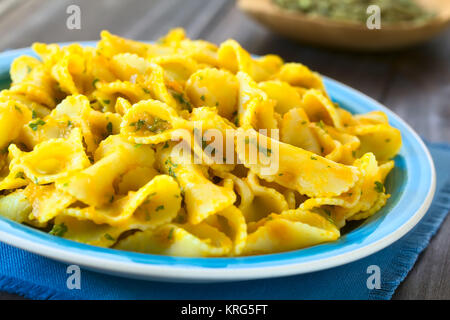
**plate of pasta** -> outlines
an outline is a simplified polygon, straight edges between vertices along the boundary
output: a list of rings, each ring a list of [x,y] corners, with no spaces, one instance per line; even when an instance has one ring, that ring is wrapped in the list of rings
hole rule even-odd
[[[275,277],[317,271],[355,261],[382,249],[406,234],[424,215],[434,195],[435,179],[434,165],[426,146],[412,129],[390,110],[357,91],[311,70],[301,63],[285,62],[277,55],[253,56],[232,39],[217,45],[187,38],[183,29],[175,29],[155,43],[133,41],[103,31],[99,42],[50,44],[36,43],[30,48],[0,52],[0,241],[50,258],[107,273],[136,278],[175,281],[228,281]]]

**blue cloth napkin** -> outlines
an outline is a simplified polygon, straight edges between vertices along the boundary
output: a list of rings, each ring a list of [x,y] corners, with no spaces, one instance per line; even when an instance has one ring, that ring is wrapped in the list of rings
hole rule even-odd
[[[437,191],[429,211],[417,226],[401,239],[383,250],[363,259],[340,267],[303,275],[264,280],[258,280],[216,284],[184,284],[140,281],[111,276],[85,270],[81,270],[81,289],[68,290],[67,285],[67,265],[0,243],[0,290],[18,294],[33,299],[390,299],[395,290],[404,279],[413,266],[418,256],[427,246],[431,238],[439,228],[450,209],[450,144],[428,144],[435,163],[437,175]],[[380,266],[381,276],[381,289],[367,289],[368,276],[367,267],[371,265]]]

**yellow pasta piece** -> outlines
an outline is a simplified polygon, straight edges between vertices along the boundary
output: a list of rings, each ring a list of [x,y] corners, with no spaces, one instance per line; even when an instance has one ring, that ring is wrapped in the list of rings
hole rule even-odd
[[[180,209],[181,203],[180,189],[175,181],[172,177],[165,175],[158,175],[137,191],[135,192],[130,191],[126,196],[117,199],[113,198],[108,204],[101,207],[90,206],[85,208],[70,208],[65,210],[63,214],[82,220],[90,220],[98,224],[108,224],[113,226],[117,226],[135,224],[145,224],[155,227],[171,221],[177,214]]]
[[[215,69],[216,68],[205,68],[198,71],[191,75],[186,85],[186,92],[190,100],[196,108],[197,107],[204,106],[217,107],[219,115],[228,119],[231,120],[237,109],[237,104],[238,88],[239,84],[235,76],[227,71]]]
[[[56,95],[54,91],[54,81],[43,65],[36,65],[20,83],[16,83],[12,84],[10,90],[13,92],[25,95],[33,101],[47,106],[48,107],[53,108],[55,105],[55,100],[54,98]]]
[[[310,70],[310,69],[302,64],[298,63],[285,63],[280,69],[277,74],[273,75],[272,78],[286,82],[294,86],[302,87],[310,89],[317,89],[326,94],[325,88],[319,74]]]
[[[137,77],[139,75],[144,75],[148,72],[151,72],[151,66],[149,62],[136,54],[129,53],[125,52],[114,55],[111,60],[111,68],[114,73],[120,80],[132,82],[133,81],[133,77]]]
[[[3,149],[9,145],[12,141],[16,140],[21,132],[21,127],[31,119],[31,113],[27,107],[20,103],[12,101],[6,102],[0,102],[0,132],[2,133],[0,137],[0,149]]]
[[[37,219],[40,222],[46,222],[52,219],[71,204],[75,202],[75,198],[68,194],[60,190],[57,190],[54,185],[46,185],[42,186],[31,183],[24,190],[25,195],[32,205],[32,211],[30,215],[31,220]]]
[[[151,59],[150,62],[157,64],[163,68],[164,72],[164,78],[170,83],[176,83],[182,87],[185,87],[186,82],[193,73],[196,72],[199,67],[196,62],[196,61],[188,57],[181,55],[175,54],[168,56],[170,55],[156,57]]]
[[[388,160],[394,157],[400,150],[402,142],[401,138],[401,134],[399,130],[390,126],[387,124],[378,124],[376,125],[372,125],[356,126],[352,131],[359,139],[361,143],[360,146],[356,152],[357,156],[370,152],[374,153],[378,161]]]
[[[127,226],[121,226],[117,227],[106,224],[97,224],[88,220],[80,220],[74,217],[65,215],[58,215],[55,219],[53,228],[50,233],[67,239],[91,245],[103,247],[112,247],[123,232],[129,230]]]
[[[338,239],[340,235],[339,231],[334,224],[317,214],[311,212],[300,210],[290,210],[281,215],[271,215],[270,218],[266,218],[263,224],[257,228],[254,232],[248,234],[246,245],[243,252],[246,255],[259,254],[284,251],[298,249]]]
[[[111,201],[115,194],[113,182],[128,171],[132,167],[138,165],[151,166],[154,160],[153,150],[147,146],[136,147],[122,138],[117,136],[110,136],[103,144],[93,158],[97,161],[87,168],[63,179],[59,179],[56,184],[57,188],[70,194],[79,200],[91,206],[101,206]]]
[[[247,73],[254,79],[259,82],[267,79],[279,70],[282,64],[282,60],[278,56],[272,55],[260,58],[261,59],[253,59],[250,54],[246,51],[235,41],[230,39],[221,44],[218,51],[219,63],[226,69],[234,73],[241,71]]]
[[[174,110],[165,104],[159,101],[150,99],[142,101],[132,106],[125,115],[122,123],[120,133],[136,143],[143,144],[156,144],[170,139],[174,130],[184,122],[183,119],[179,118]]]
[[[168,174],[175,177],[184,192],[184,199],[188,215],[188,221],[192,224],[197,224],[209,216],[218,212],[232,205],[236,199],[235,193],[231,190],[215,185],[204,176],[200,166],[187,161],[172,151],[171,147],[164,149],[160,149],[157,155],[159,164],[162,170]]]
[[[302,105],[302,101],[301,97],[295,88],[285,82],[277,80],[272,80],[259,83],[258,86],[261,89],[269,96],[267,97],[276,101],[275,110],[277,112],[281,115],[283,115],[292,109],[296,108],[300,108]]]
[[[268,138],[263,138],[259,133],[248,130],[237,129],[237,142],[236,146],[238,156],[241,162],[260,177],[268,181],[273,181],[285,187],[294,189],[301,193],[311,197],[318,196],[329,196],[338,195],[347,191],[355,184],[358,179],[359,172],[356,167],[347,166],[331,161],[308,151],[275,140]],[[273,163],[266,165],[260,161],[253,162],[246,147],[256,138],[258,151],[260,155],[265,153],[279,157],[278,171],[274,172]],[[260,142],[266,140],[265,145]],[[246,140],[250,142],[246,144]]]
[[[198,257],[222,256],[228,254],[232,248],[232,244],[231,240],[218,230],[206,224],[202,223],[197,225],[186,225],[180,226],[173,224],[167,224],[154,231],[138,232],[118,243],[115,248],[122,250],[128,250],[140,252],[175,256]]]
[[[241,203],[240,208],[247,222],[252,222],[257,221],[267,216],[272,213],[280,213],[283,211],[288,210],[288,204],[283,195],[272,188],[261,186],[256,175],[254,173],[250,172],[247,178],[244,180],[249,187],[252,193],[252,201],[248,203]]]
[[[318,90],[313,89],[306,91],[302,98],[303,107],[311,122],[318,122],[322,120],[325,124],[334,126],[338,129],[342,129],[342,125],[336,108],[332,102]]]
[[[13,169],[23,171],[26,177],[38,184],[44,184],[54,182],[59,179],[65,178],[74,172],[82,169],[90,165],[89,160],[85,154],[80,130],[76,127],[67,139],[61,138],[45,141],[39,144],[30,152],[23,152],[13,145],[9,148],[14,159]]]
[[[119,53],[124,53],[126,52],[136,54],[141,57],[145,57],[149,48],[149,45],[144,43],[122,38],[116,35],[114,35],[105,30],[100,33],[101,39],[97,46],[97,51],[99,55],[102,55],[110,58],[115,55]]]
[[[309,119],[304,110],[300,108],[294,108],[289,111],[285,113],[282,119],[280,127],[280,140],[285,143],[319,154],[322,154],[321,147],[316,137],[312,131],[309,125]]]
[[[41,64],[41,62],[37,59],[36,58],[24,55],[17,58],[12,62],[10,69],[10,73],[11,79],[13,83],[19,83],[25,80],[28,74],[31,72],[33,68]]]
[[[11,90],[5,90],[7,89],[0,91],[0,102],[8,102],[11,100],[18,102],[24,105],[31,111],[35,114],[37,118],[43,118],[49,114],[50,113],[50,109],[43,105],[35,102],[26,97],[26,96],[19,93],[12,92]]]
[[[0,216],[7,218],[20,223],[28,222],[28,216],[32,209],[31,205],[26,196],[23,190],[18,190],[5,196],[4,195],[0,196]]]

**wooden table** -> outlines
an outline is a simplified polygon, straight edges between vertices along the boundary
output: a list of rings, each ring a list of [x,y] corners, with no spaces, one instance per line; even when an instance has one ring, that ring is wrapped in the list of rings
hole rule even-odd
[[[297,61],[305,64],[325,75],[332,77],[365,93],[386,105],[408,122],[420,135],[431,141],[450,141],[450,30],[425,45],[407,50],[386,54],[363,54],[333,51],[297,44],[279,36],[252,21],[238,10],[230,0],[103,0],[91,1],[58,0],[50,1],[0,0],[0,51],[28,46],[35,41],[52,42],[98,39],[100,30],[105,29],[122,36],[143,40],[154,40],[166,33],[169,28],[180,26],[186,28],[189,38],[201,38],[217,43],[233,37],[249,51],[256,54],[276,53],[288,61]],[[450,299],[450,219],[447,219],[404,282],[400,286],[395,295],[394,299]],[[81,30],[67,30],[66,25],[66,8],[71,4],[78,4],[81,9]],[[0,299],[20,297],[0,292]]]

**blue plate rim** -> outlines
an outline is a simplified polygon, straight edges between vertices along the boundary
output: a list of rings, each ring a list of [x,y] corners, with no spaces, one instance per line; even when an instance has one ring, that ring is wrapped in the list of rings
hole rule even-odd
[[[198,258],[172,257],[121,251],[96,247],[52,236],[40,231],[0,217],[0,241],[34,253],[71,264],[75,264],[99,271],[134,278],[184,282],[245,280],[283,276],[311,272],[330,268],[361,259],[382,249],[399,239],[417,224],[429,208],[435,192],[436,180],[434,164],[428,149],[414,130],[396,114],[368,96],[348,86],[330,78],[322,76],[333,100],[343,96],[359,101],[365,106],[364,112],[380,110],[386,113],[391,123],[400,129],[404,140],[414,142],[410,147],[414,147],[420,162],[416,168],[423,178],[428,178],[420,190],[429,190],[424,194],[419,195],[414,203],[421,203],[413,209],[408,219],[401,221],[400,225],[393,226],[391,231],[371,240],[366,244],[353,244],[351,249],[341,252],[335,249],[331,250],[325,249],[336,246],[333,242],[309,248],[281,253],[247,257],[215,258]],[[34,55],[31,48],[21,48],[0,53],[0,75],[9,69],[10,64],[15,57],[24,54]],[[84,46],[94,46],[97,41],[79,42]],[[411,165],[411,159],[405,159],[407,165]],[[413,176],[407,176],[410,180],[417,176],[412,172]],[[67,45],[74,42],[66,42],[59,45]],[[316,258],[308,260],[308,254]],[[395,205],[391,211],[398,209]],[[346,247],[345,243],[340,250]],[[332,255],[335,251],[340,253]]]

